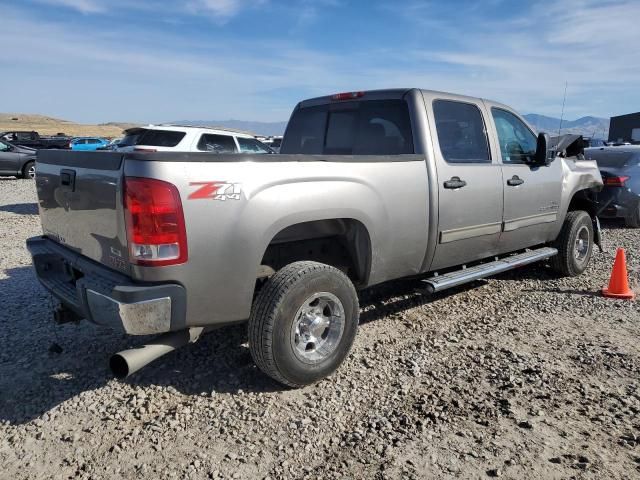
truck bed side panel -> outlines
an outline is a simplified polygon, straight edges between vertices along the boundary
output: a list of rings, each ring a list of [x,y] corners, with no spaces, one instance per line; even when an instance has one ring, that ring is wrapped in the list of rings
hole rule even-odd
[[[188,309],[187,325],[203,325],[245,320],[249,316],[257,270],[268,244],[283,229],[295,224],[317,220],[342,218],[358,220],[367,228],[371,240],[372,260],[368,285],[420,272],[427,244],[428,207],[426,167],[423,155],[406,155],[388,162],[372,157],[326,157],[300,156],[272,155],[269,161],[249,162],[245,161],[209,162],[190,161],[193,157],[182,155],[182,161],[172,162],[148,161],[150,157],[126,158],[124,175],[150,177],[169,181],[179,188],[183,204],[189,246],[189,263],[165,268],[132,267],[132,277],[142,281],[176,281],[186,286]],[[210,185],[217,185],[216,194],[212,194]]]

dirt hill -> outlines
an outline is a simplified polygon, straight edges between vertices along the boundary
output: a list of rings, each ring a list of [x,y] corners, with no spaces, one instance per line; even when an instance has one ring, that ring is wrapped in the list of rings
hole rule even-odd
[[[37,114],[9,113],[0,113],[0,132],[4,131],[21,130],[33,130],[45,135],[54,135],[58,133],[62,133],[72,136],[99,136],[113,138],[121,136],[123,129],[132,127],[134,124],[112,122],[98,125],[82,124]]]

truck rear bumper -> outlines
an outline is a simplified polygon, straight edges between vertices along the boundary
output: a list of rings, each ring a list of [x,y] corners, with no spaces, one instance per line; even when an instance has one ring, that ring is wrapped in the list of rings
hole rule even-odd
[[[113,271],[45,237],[35,237],[27,240],[27,247],[32,255],[34,267],[39,280],[47,290],[78,315],[94,323],[109,327],[133,335],[144,335],[161,333],[185,328],[186,297],[184,288],[177,284],[145,284],[132,281],[129,277]]]

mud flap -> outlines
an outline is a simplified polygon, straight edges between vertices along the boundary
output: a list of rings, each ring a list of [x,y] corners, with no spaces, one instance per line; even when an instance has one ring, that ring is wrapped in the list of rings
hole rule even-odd
[[[594,217],[592,221],[593,223],[594,238],[594,242],[598,247],[601,253],[604,251],[602,245],[602,233],[600,224],[599,219],[598,217]]]

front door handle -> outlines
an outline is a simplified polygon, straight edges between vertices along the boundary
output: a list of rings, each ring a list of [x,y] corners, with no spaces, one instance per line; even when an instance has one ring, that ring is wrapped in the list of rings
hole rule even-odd
[[[507,185],[512,186],[518,186],[523,184],[524,182],[524,180],[520,178],[516,175],[515,174],[512,178],[507,180]]]
[[[466,181],[462,180],[457,176],[453,176],[450,180],[444,182],[444,188],[449,189],[456,189],[461,188],[467,185]]]

